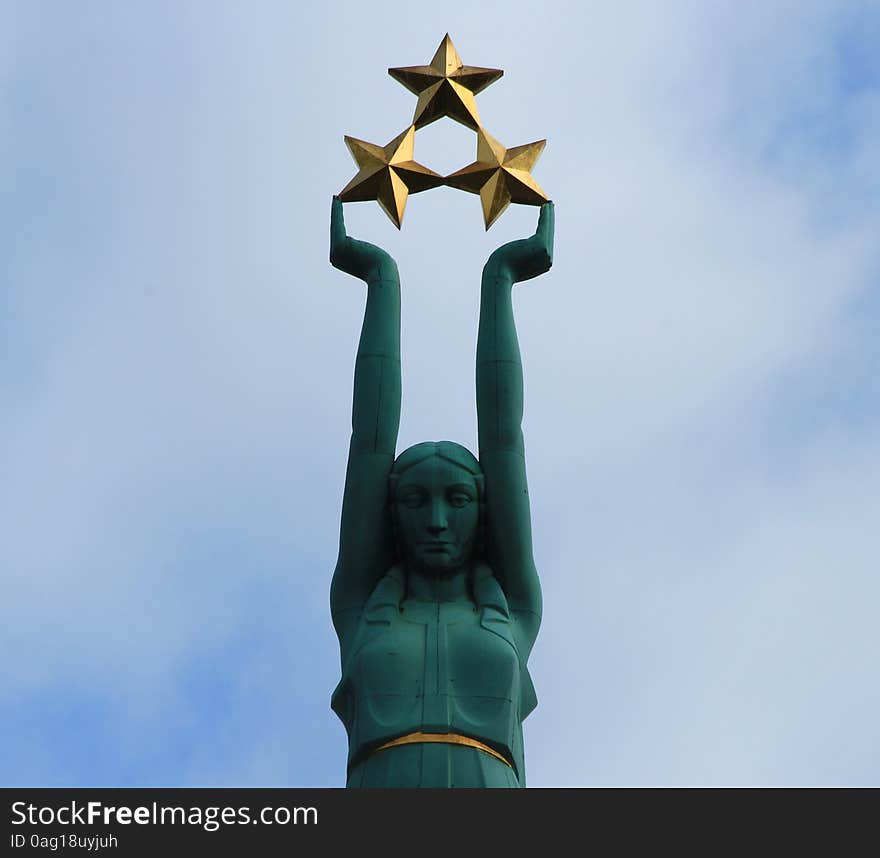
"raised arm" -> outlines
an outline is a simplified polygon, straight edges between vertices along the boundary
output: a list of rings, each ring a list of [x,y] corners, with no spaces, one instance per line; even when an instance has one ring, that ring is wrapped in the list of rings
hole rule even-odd
[[[514,283],[533,278],[549,270],[552,263],[554,224],[553,203],[546,203],[541,209],[535,236],[505,244],[491,255],[483,269],[477,351],[476,380],[480,463],[485,474],[490,562],[530,645],[537,633],[541,615],[541,591],[533,556],[529,505],[522,433],[523,389],[522,367],[512,304],[512,288]]]
[[[383,249],[346,236],[341,200],[334,196],[331,210],[330,261],[334,267],[367,283],[366,306],[355,365],[351,437],[343,500],[339,554],[331,586],[331,610],[340,641],[345,645],[359,613],[376,583],[387,571],[393,560],[393,545],[388,514],[388,478],[394,460],[400,417],[401,395],[400,348],[400,288],[396,262]]]

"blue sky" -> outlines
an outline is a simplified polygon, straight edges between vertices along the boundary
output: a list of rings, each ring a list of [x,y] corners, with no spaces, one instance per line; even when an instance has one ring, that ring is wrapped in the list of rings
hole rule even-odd
[[[408,125],[415,98],[386,75],[386,67],[427,63],[447,30],[466,64],[501,67],[506,75],[477,99],[486,128],[507,146],[549,139],[534,174],[558,207],[555,268],[518,290],[515,301],[526,374],[526,439],[536,554],[545,594],[545,620],[531,663],[540,705],[524,726],[530,785],[877,784],[880,767],[880,582],[880,241],[880,9],[870,2],[693,2],[497,3],[406,12],[387,2],[296,3],[5,3],[0,6],[0,474],[0,565],[5,583],[0,710],[3,785],[342,785],[345,737],[328,704],[340,668],[327,606],[347,448],[353,360],[364,297],[362,287],[327,264],[329,198],[355,174],[343,134],[384,144]],[[350,232],[384,246],[398,259],[403,283],[404,402],[400,446],[441,437],[476,446],[473,375],[479,272],[492,248],[534,230],[536,209],[512,206],[486,235],[476,197],[444,189],[411,198],[400,234],[373,203],[345,207]],[[442,121],[416,135],[416,159],[444,174],[474,160],[474,133]]]

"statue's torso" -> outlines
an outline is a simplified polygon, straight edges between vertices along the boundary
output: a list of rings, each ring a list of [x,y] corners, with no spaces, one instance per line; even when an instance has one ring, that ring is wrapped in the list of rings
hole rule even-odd
[[[477,606],[469,602],[440,603],[405,601],[399,616],[386,632],[367,640],[356,655],[356,686],[361,718],[377,726],[398,726],[431,732],[457,732],[509,743],[513,704],[518,695],[519,669],[517,654],[511,643],[481,627]]]
[[[370,754],[372,749],[390,739],[413,732],[454,733],[480,740],[498,751],[517,768],[522,768],[521,693],[523,669],[507,616],[492,608],[479,607],[471,601],[432,602],[407,599],[399,605],[389,604],[365,608],[333,705],[349,730],[351,775],[372,781],[392,781],[373,785],[454,786],[520,786],[523,776],[485,752],[473,748],[444,745],[401,746]]]

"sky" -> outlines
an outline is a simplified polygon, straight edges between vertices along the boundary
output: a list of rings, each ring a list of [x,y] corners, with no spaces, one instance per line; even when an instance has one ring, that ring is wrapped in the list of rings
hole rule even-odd
[[[383,145],[409,125],[416,98],[387,75],[387,67],[426,64],[448,31],[465,64],[502,68],[505,76],[477,97],[484,126],[507,147],[548,139],[533,175],[556,204],[556,258],[549,274],[516,287],[515,304],[525,375],[525,433],[536,559],[544,591],[544,621],[530,664],[540,704],[524,725],[529,786],[795,786],[880,784],[880,60],[880,6],[839,0],[487,3],[402,8],[398,2],[33,2],[0,2],[0,569],[5,593],[0,631],[0,783],[5,786],[343,786],[346,734],[328,706],[340,666],[328,609],[350,422],[353,363],[365,298],[362,284],[328,265],[329,200],[356,174],[343,134]],[[481,265],[496,246],[534,231],[538,209],[514,205],[485,233],[478,198],[443,187],[411,198],[399,233],[374,202],[345,205],[349,233],[383,246],[399,261],[403,300],[403,409],[399,447],[445,437],[475,448],[474,359]],[[475,133],[446,119],[417,132],[415,158],[444,175],[474,160]]]

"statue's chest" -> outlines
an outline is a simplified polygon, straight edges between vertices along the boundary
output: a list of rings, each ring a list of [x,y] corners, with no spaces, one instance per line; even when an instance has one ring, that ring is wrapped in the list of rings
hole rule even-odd
[[[383,624],[364,644],[357,656],[356,683],[361,694],[368,696],[419,698],[438,696],[464,700],[473,698],[511,700],[518,685],[518,657],[508,636],[489,630],[482,625],[480,613],[472,603],[430,603],[405,601],[400,612],[395,612],[389,624]]]

